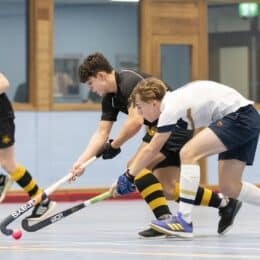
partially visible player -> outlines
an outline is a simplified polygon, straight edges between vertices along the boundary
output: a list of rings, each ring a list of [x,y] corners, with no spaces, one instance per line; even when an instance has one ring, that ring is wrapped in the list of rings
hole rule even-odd
[[[141,115],[148,120],[153,121],[158,118],[158,131],[150,143],[138,155],[124,174],[119,177],[117,184],[117,192],[124,195],[129,191],[134,178],[142,168],[149,164],[167,141],[170,136],[175,133],[178,128],[178,121],[182,120],[188,124],[189,129],[195,128],[206,127],[183,146],[180,152],[181,163],[180,192],[180,200],[178,213],[165,221],[156,220],[151,223],[152,228],[169,235],[184,237],[193,237],[193,230],[191,214],[200,180],[200,173],[199,160],[213,154],[219,154],[218,166],[220,189],[225,195],[251,204],[260,206],[260,189],[251,184],[241,180],[245,166],[253,164],[256,149],[260,130],[260,115],[253,106],[253,101],[246,99],[234,89],[219,83],[208,81],[197,81],[189,83],[175,91],[169,93],[163,82],[157,79],[146,79],[138,84],[132,94],[135,105]]]
[[[80,165],[102,150],[104,159],[111,159],[120,153],[122,145],[139,131],[144,123],[147,128],[143,141],[139,147],[135,156],[146,147],[151,140],[156,131],[156,121],[151,123],[143,119],[132,105],[129,105],[129,98],[136,84],[151,76],[147,74],[130,70],[115,71],[106,58],[100,53],[95,53],[88,56],[81,65],[79,69],[79,76],[81,82],[88,85],[89,89],[102,97],[102,110],[101,119],[98,127],[84,151],[72,168],[73,175],[79,175],[83,173]],[[185,123],[180,122],[180,127],[176,135],[170,137],[165,145],[161,150],[154,158],[152,163],[146,166],[150,170],[143,170],[136,178],[136,185],[140,193],[151,209],[157,219],[163,219],[171,215],[166,198],[179,201],[179,191],[178,187],[180,159],[179,158],[179,152],[182,146],[192,137],[193,131],[186,129]],[[200,187],[197,192],[196,205],[202,205],[220,208],[221,219],[219,225],[219,233],[221,233],[231,225],[234,218],[234,210],[240,205],[237,201],[224,198],[222,196],[207,189]],[[107,142],[110,132],[119,112],[129,114],[116,138]],[[161,236],[162,234],[149,228],[139,233],[140,236],[145,237]]]
[[[0,73],[0,164],[4,170],[8,173],[9,177],[3,174],[0,174],[0,202],[4,199],[7,191],[10,187],[14,180],[30,197],[32,197],[42,192],[42,189],[40,189],[31,175],[25,167],[17,163],[15,156],[15,127],[14,120],[15,116],[10,102],[5,92],[9,87],[9,83],[8,79],[3,75],[5,74]],[[43,219],[46,215],[50,213],[54,207],[56,203],[48,199],[47,199],[35,207],[31,215],[27,217],[29,221],[30,220],[39,220]]]

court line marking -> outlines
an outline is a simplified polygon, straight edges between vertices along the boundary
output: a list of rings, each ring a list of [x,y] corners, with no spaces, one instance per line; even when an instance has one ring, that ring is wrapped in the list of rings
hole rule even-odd
[[[30,247],[18,247],[16,248],[16,252],[14,252],[14,248],[0,246],[0,251],[4,252],[5,251],[9,253],[9,256],[17,252],[27,252],[31,253],[32,251],[36,252],[40,251],[51,252],[77,252],[88,253],[111,254],[134,255],[157,256],[166,256],[187,257],[191,257],[210,258],[241,259],[247,258],[248,259],[255,259],[260,256],[258,255],[242,255],[238,253],[239,254],[218,254],[212,253],[214,254],[204,253],[188,253],[164,252],[149,252],[143,251],[135,252],[131,252],[127,251],[130,249],[121,250],[98,248],[100,249],[94,249],[78,248],[80,249],[72,248],[64,248]],[[12,249],[11,251],[9,250]]]

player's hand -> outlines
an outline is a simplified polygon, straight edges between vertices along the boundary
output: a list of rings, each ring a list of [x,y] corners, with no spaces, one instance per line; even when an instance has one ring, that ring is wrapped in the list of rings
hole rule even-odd
[[[129,193],[134,192],[136,189],[134,183],[134,176],[132,176],[129,172],[129,170],[127,170],[123,175],[119,176],[118,181],[117,179],[117,183],[116,192],[120,195],[125,195]]]
[[[112,147],[112,145],[113,139],[110,139],[107,143],[106,142],[97,154],[97,157],[103,156],[101,157],[106,160],[107,159],[111,159],[118,155],[121,151],[121,147],[117,148]]]
[[[81,167],[82,163],[76,162],[72,167],[70,171],[72,174],[72,176],[69,181],[72,182],[70,181],[75,181],[77,177],[81,176],[84,172],[84,168]]]
[[[117,181],[115,181],[110,187],[109,191],[113,198],[119,197],[122,196],[117,193]]]

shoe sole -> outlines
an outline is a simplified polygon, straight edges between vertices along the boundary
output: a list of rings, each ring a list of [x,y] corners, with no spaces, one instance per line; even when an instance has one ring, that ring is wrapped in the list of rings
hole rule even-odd
[[[148,240],[156,240],[163,239],[167,238],[167,235],[165,234],[161,234],[163,235],[157,236],[151,237],[153,236],[149,237],[145,237],[140,235],[138,235],[139,239]]]
[[[52,205],[47,212],[40,217],[36,218],[27,218],[28,221],[33,222],[40,221],[44,219],[49,216],[50,216],[50,215],[56,206],[57,203],[54,201],[52,201]]]
[[[194,236],[194,234],[192,233],[181,232],[177,232],[171,231],[156,225],[152,224],[150,224],[150,227],[157,231],[165,234],[170,237],[188,238],[193,238]]]
[[[5,199],[7,191],[10,189],[13,183],[13,182],[8,176],[8,180],[6,184],[4,190],[3,188],[2,194],[0,198],[0,203]]]
[[[232,229],[234,222],[234,220],[236,216],[242,205],[242,202],[239,202],[235,209],[232,221],[230,225],[220,233],[219,232],[219,236],[223,236],[224,235]]]

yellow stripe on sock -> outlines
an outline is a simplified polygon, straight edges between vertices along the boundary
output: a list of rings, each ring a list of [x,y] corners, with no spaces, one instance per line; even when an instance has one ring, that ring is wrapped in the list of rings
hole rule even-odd
[[[197,193],[192,191],[186,190],[181,189],[183,190],[179,191],[183,194],[188,195],[192,195],[193,196],[197,194]]]
[[[145,198],[149,195],[156,191],[161,190],[162,192],[162,187],[160,183],[157,183],[149,186],[141,192],[142,197]]]
[[[158,198],[150,202],[149,203],[150,208],[153,210],[158,207],[160,206],[167,205],[166,199],[163,197],[159,197],[161,198]]]
[[[35,180],[32,179],[29,183],[29,184],[24,187],[23,188],[25,192],[29,193],[36,185],[36,184]]]
[[[178,183],[176,183],[175,186],[173,193],[173,200],[176,201],[179,199],[180,195],[180,184]]]
[[[212,191],[208,189],[204,188],[204,191],[201,203],[201,205],[208,206],[209,204],[209,202],[212,196]]]
[[[18,166],[16,170],[12,173],[10,175],[11,179],[16,182],[16,181],[20,180],[23,176],[25,174],[26,170],[23,166]]]
[[[142,170],[136,175],[135,180],[137,180],[148,174],[151,174],[151,170],[145,168],[145,169]]]

